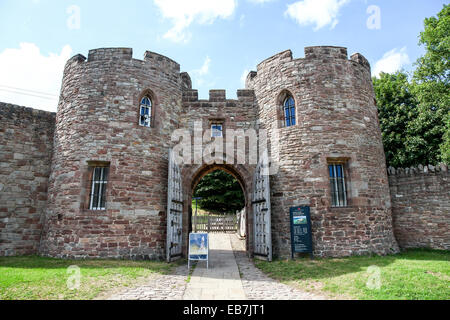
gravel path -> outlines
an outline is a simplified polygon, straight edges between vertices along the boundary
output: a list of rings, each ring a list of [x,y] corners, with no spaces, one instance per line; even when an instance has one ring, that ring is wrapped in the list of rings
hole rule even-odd
[[[267,276],[254,265],[253,261],[248,258],[246,254],[244,241],[239,240],[237,235],[224,234],[219,237],[227,237],[230,239],[222,239],[227,242],[230,241],[234,255],[240,274],[240,281],[238,274],[236,280],[242,282],[242,287],[247,300],[325,300],[326,297],[302,291],[279,282]],[[99,297],[99,299],[106,300],[178,300],[189,299],[197,295],[188,294],[193,290],[186,290],[186,288],[190,288],[187,281],[188,277],[187,265],[180,265],[171,275],[155,275],[148,279],[148,283],[142,286],[113,293],[108,293]],[[227,255],[227,258],[233,259],[233,255]],[[200,299],[207,299],[208,296],[201,296]],[[205,279],[208,278],[208,274],[204,273]],[[225,298],[220,296],[221,299]]]
[[[249,300],[326,300],[326,297],[302,291],[281,283],[265,275],[262,271],[255,267],[254,263],[247,256],[245,249],[245,242],[238,239],[237,235],[231,235],[230,237],[235,256],[241,275],[241,279],[246,295]]]
[[[183,265],[176,268],[172,275],[156,275],[150,278],[147,284],[142,286],[110,294],[99,298],[103,300],[182,300],[187,285],[188,273],[187,266]]]

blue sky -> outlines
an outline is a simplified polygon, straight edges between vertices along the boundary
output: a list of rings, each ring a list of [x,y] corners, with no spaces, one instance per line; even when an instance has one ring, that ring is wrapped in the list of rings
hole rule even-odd
[[[436,15],[448,1],[428,0],[217,0],[97,0],[93,1],[77,0],[0,0],[0,101],[41,109],[56,111],[58,97],[63,67],[67,59],[78,53],[86,55],[90,49],[105,47],[133,47],[135,58],[141,59],[147,49],[167,56],[180,63],[182,71],[190,72],[194,88],[199,89],[200,98],[208,98],[208,89],[227,89],[227,98],[235,98],[237,89],[243,88],[243,79],[250,70],[254,70],[259,62],[283,50],[291,49],[295,58],[304,57],[304,47],[318,45],[348,46],[349,55],[359,51],[371,62],[374,75],[380,71],[392,72],[401,68],[412,70],[412,64],[424,51],[418,44],[418,35],[423,29],[424,18]]]

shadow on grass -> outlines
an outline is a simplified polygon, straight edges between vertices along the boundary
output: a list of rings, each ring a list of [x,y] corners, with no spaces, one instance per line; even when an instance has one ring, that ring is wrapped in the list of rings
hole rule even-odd
[[[81,260],[51,258],[36,256],[20,256],[18,257],[0,257],[0,268],[39,269],[64,269],[74,265],[84,269],[109,269],[132,268],[148,269],[157,272],[166,273],[171,271],[175,267],[187,262],[181,260],[171,264],[161,261],[144,261],[104,259],[91,259]]]
[[[379,256],[374,255],[368,256],[356,256],[341,258],[321,258],[310,260],[309,257],[298,258],[294,261],[290,260],[276,260],[271,263],[259,261],[254,262],[260,269],[270,276],[282,281],[317,280],[333,278],[348,274],[363,272],[373,265],[383,269],[401,260],[406,261],[437,261],[450,262],[450,251],[443,251],[424,249],[414,249],[405,251],[395,255]]]

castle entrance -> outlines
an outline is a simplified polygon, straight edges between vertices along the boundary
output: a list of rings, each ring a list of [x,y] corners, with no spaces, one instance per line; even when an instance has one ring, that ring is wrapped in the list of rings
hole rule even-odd
[[[230,175],[239,183],[244,197],[242,212],[239,219],[240,223],[236,231],[245,237],[245,245],[247,254],[272,261],[271,218],[270,189],[270,177],[267,172],[268,162],[267,154],[256,167],[237,164],[228,164],[221,158],[216,160],[211,164],[177,166],[174,160],[173,152],[171,150],[169,160],[169,173],[167,219],[167,258],[168,262],[188,254],[188,247],[189,233],[193,231],[193,216],[194,212],[192,204],[194,191],[204,177],[214,172],[221,171]]]

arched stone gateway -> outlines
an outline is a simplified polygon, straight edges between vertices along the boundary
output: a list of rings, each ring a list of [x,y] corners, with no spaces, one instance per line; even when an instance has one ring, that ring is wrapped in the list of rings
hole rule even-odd
[[[190,209],[192,202],[193,193],[197,185],[202,179],[203,177],[212,172],[219,170],[224,171],[234,177],[240,183],[245,199],[245,206],[247,214],[247,228],[248,234],[252,234],[253,227],[249,224],[252,220],[251,213],[251,205],[253,182],[254,166],[244,165],[228,164],[226,161],[226,155],[222,154],[220,155],[216,155],[212,161],[208,164],[189,164],[181,166],[182,183],[184,195],[183,226],[183,253],[187,255],[187,244],[189,233],[189,229],[190,217],[192,213]],[[250,253],[253,247],[252,242],[253,237],[247,237],[247,249]]]
[[[225,163],[221,161],[214,162],[216,163],[199,165],[185,165],[182,170],[183,188],[185,191],[185,201],[184,199],[185,208],[183,214],[183,220],[184,226],[183,231],[185,235],[183,243],[187,245],[189,229],[188,230],[190,212],[189,209],[192,203],[192,199],[195,188],[202,178],[208,174],[217,170],[222,170],[233,176],[240,184],[244,194],[245,200],[245,206],[247,214],[247,221],[251,220],[251,195],[251,191],[253,186],[252,182],[253,168],[243,165],[234,165]],[[253,237],[247,238],[247,249],[250,253],[253,247],[251,242]],[[247,223],[247,228],[248,234],[252,234],[253,227]],[[187,255],[187,246],[184,246],[183,252]]]
[[[169,262],[174,258],[187,255],[190,220],[192,213],[191,207],[194,190],[203,177],[212,172],[222,170],[233,176],[240,184],[245,197],[246,227],[246,246],[247,252],[252,253],[256,256],[272,261],[271,220],[270,189],[270,179],[268,167],[268,155],[266,151],[257,166],[226,164],[226,155],[215,156],[214,160],[209,164],[193,165],[179,165],[175,163],[173,150],[170,150],[169,161],[169,168],[167,224],[167,258]]]

